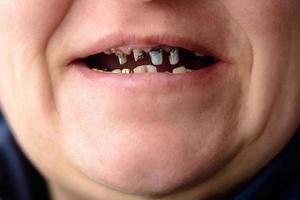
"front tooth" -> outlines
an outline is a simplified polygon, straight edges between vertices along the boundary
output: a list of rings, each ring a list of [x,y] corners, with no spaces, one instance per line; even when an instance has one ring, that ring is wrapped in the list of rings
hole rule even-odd
[[[152,49],[149,54],[150,54],[151,61],[153,65],[162,65],[163,63],[163,51],[160,47],[159,49]]]
[[[122,52],[118,52],[115,54],[119,57],[118,58],[120,65],[123,65],[127,63],[127,58],[126,54],[125,54]]]
[[[132,47],[127,47],[129,46],[125,47],[119,47],[118,50],[119,51],[123,52],[124,54],[129,55],[132,53]]]
[[[146,65],[143,65],[139,66],[133,69],[134,73],[146,73],[147,71],[147,66]]]
[[[136,61],[136,62],[144,58],[144,54],[143,50],[139,49],[133,49],[134,60]]]
[[[147,65],[146,68],[147,68],[147,72],[153,73],[151,72],[157,72],[157,68],[155,66],[151,65]]]
[[[125,68],[124,69],[123,68],[121,72],[123,73],[121,74],[130,74],[130,69],[126,68]]]
[[[174,74],[182,74],[187,72],[187,71],[186,67],[182,66],[180,67],[174,68],[172,72]]]
[[[122,70],[120,69],[115,69],[111,72],[114,73],[122,73]]]
[[[178,48],[174,48],[170,51],[169,60],[169,61],[171,65],[175,65],[179,63],[179,50]]]

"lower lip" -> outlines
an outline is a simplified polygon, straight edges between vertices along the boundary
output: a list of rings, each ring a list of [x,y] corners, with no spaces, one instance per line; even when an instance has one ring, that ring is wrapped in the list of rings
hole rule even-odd
[[[153,73],[131,74],[118,74],[97,72],[90,69],[85,65],[81,63],[74,63],[66,67],[70,73],[76,73],[73,75],[79,75],[83,78],[85,82],[99,87],[114,88],[120,88],[142,90],[157,90],[157,88],[164,89],[169,89],[184,88],[194,86],[201,87],[205,87],[214,83],[217,84],[221,79],[225,77],[226,73],[230,67],[228,63],[222,62],[221,61],[214,64],[204,68],[191,72],[183,74],[161,73]]]

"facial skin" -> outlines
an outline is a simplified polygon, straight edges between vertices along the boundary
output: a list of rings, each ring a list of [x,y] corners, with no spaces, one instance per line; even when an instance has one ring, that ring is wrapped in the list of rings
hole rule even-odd
[[[213,198],[217,195],[223,195],[251,177],[278,153],[295,133],[300,121],[300,2],[296,0],[254,0],[250,1],[230,0],[217,1],[207,0],[172,1],[112,0],[33,0],[21,1],[1,0],[0,5],[0,94],[1,108],[8,120],[21,147],[47,180],[54,199],[185,199],[189,200]],[[131,84],[117,85],[108,80],[91,81],[68,63],[81,54],[88,45],[101,46],[100,39],[116,34],[120,37],[129,33],[141,38],[154,35],[175,35],[197,39],[202,43],[225,53],[229,59],[217,72],[208,74],[202,81],[183,81],[182,86],[168,85],[156,80],[147,88]]]

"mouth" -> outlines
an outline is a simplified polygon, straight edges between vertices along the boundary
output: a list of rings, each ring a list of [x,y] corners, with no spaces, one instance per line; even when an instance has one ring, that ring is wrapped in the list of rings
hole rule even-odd
[[[157,46],[140,48],[132,46],[125,46],[109,49],[99,53],[83,58],[76,60],[75,62],[82,63],[88,68],[96,72],[103,73],[128,74],[155,73],[156,72],[161,73],[161,72],[165,73],[180,74],[189,73],[212,65],[218,62],[218,58],[182,48],[163,45]]]
[[[112,85],[112,84],[125,86],[124,81],[133,81],[128,84],[133,85],[146,86],[149,90],[149,84],[159,86],[167,86],[183,84],[197,85],[204,84],[203,80],[207,81],[216,78],[215,74],[219,74],[220,71],[230,64],[230,61],[222,51],[213,49],[208,46],[197,44],[197,41],[191,41],[185,38],[165,36],[138,37],[124,34],[110,36],[102,39],[99,43],[88,47],[81,52],[71,62],[70,66],[74,66],[90,80],[100,81],[102,85]]]

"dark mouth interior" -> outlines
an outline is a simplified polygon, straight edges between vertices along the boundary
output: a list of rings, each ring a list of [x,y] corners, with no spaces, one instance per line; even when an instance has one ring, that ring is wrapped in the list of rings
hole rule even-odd
[[[136,62],[134,59],[133,53],[127,57],[128,60],[126,64],[120,65],[118,59],[118,58],[115,54],[107,55],[103,53],[98,54],[92,55],[85,58],[79,59],[78,62],[83,63],[91,69],[94,68],[101,70],[107,71],[111,71],[115,69],[122,69],[126,68],[133,69],[138,66],[143,65],[151,65],[151,60],[149,54],[145,54],[143,59]],[[163,65],[156,66],[158,72],[172,72],[173,69],[177,67],[184,66],[188,69],[194,70],[198,70],[209,66],[217,62],[216,58],[212,56],[197,56],[192,52],[183,48],[179,48],[180,55],[180,59],[179,63],[175,65],[171,65],[169,62],[169,53],[163,51]]]

